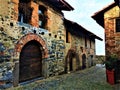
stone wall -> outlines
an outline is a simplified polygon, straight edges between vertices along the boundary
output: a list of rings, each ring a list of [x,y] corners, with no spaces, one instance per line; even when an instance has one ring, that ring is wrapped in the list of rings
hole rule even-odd
[[[96,64],[104,64],[105,60],[105,56],[103,55],[96,55]]]
[[[85,54],[86,56],[86,67],[91,67],[94,63],[95,65],[95,42],[93,38],[93,40],[89,38],[86,38],[87,43],[87,47],[85,47],[85,37],[81,36],[83,37],[77,37],[72,35],[72,38],[71,42],[72,40],[71,44],[72,42],[71,47],[74,47],[76,51],[76,53],[78,53],[80,61],[80,67],[82,67],[82,55]],[[90,45],[90,40],[91,42],[91,48]]]
[[[17,0],[12,0],[12,2],[7,1],[3,2],[3,0],[0,0],[0,3],[4,3],[8,4],[7,7],[8,5],[7,9],[2,6],[0,6],[0,10],[4,8],[3,12],[0,13],[0,68],[0,86],[1,88],[5,88],[11,86],[13,82],[14,83],[17,82],[17,83],[20,81],[14,81],[17,80],[14,75],[18,75],[19,74],[18,70],[19,71],[17,67],[16,69],[16,64],[19,63],[20,52],[24,45],[31,40],[35,40],[39,42],[42,45],[43,49],[42,56],[43,62],[42,60],[43,66],[43,76],[46,77],[57,75],[63,72],[64,71],[64,67],[65,49],[65,45],[64,34],[65,30],[63,25],[62,16],[63,15],[61,15],[53,10],[52,10],[48,8],[48,14],[50,14],[49,18],[50,22],[49,30],[48,30],[41,28],[37,28],[36,20],[36,18],[32,18],[31,23],[34,26],[32,26],[28,24],[17,22],[18,16],[18,4]],[[37,13],[39,12],[35,11],[39,9],[35,9],[33,17],[36,15],[35,12]],[[32,4],[30,5],[33,7],[36,5]],[[9,6],[11,8],[8,8]],[[8,11],[9,9],[10,11],[10,12]],[[34,27],[35,25],[36,27]],[[17,78],[19,78],[18,76]]]
[[[73,70],[73,71],[80,70],[78,69],[83,69],[83,55],[85,55],[85,68],[90,67],[94,65],[95,65],[95,42],[94,38],[92,41],[90,38],[86,38],[87,40],[87,47],[85,47],[85,37],[83,37],[84,35],[83,33],[83,36],[78,36],[80,37],[70,34],[71,36],[71,41],[70,43],[66,43],[66,60],[65,58],[66,62],[65,60],[66,64],[65,63],[66,67],[66,72],[69,72],[70,70],[70,68],[74,69]],[[72,59],[72,66],[71,68],[70,66],[70,63]],[[91,48],[90,45],[90,39],[91,41]]]
[[[11,72],[12,72],[14,65],[14,62],[15,64],[16,60],[19,60],[20,51],[25,44],[26,43],[31,40],[35,40],[40,41],[37,38],[41,38],[46,42],[42,45],[45,51],[45,46],[47,46],[46,48],[47,52],[47,56],[43,56],[43,63],[46,70],[44,70],[44,76],[47,77],[55,75],[60,73],[64,71],[64,63],[65,47],[65,43],[64,39],[63,39],[55,34],[51,33],[47,30],[38,28],[34,29],[34,27],[28,25],[29,27],[24,26],[24,23],[23,25],[15,24],[14,25],[12,28],[9,25],[7,26],[7,22],[4,21],[4,23],[0,25],[3,26],[3,24],[6,25],[6,27],[0,27],[0,39],[1,37],[0,44],[0,57],[1,67],[4,66],[7,68],[8,67],[4,65],[8,65],[7,63],[11,64],[12,65],[13,63],[12,69],[11,67]],[[27,34],[31,34],[28,38],[21,40],[25,35],[29,35]],[[4,68],[1,68],[1,75],[3,75],[4,69],[6,68],[2,67]],[[13,33],[9,32],[9,30],[13,32],[15,33]],[[17,48],[18,53],[14,52],[16,51]],[[32,34],[34,34],[34,37],[32,37]],[[38,36],[36,37],[36,33]],[[1,78],[3,77],[5,76],[1,76]],[[19,41],[20,43],[20,44],[18,43]],[[42,44],[42,42],[39,43]],[[23,29],[24,27],[24,31]],[[21,49],[19,49],[20,47]],[[7,70],[6,72],[8,72]]]
[[[120,39],[119,41],[120,35],[120,33],[118,32],[116,32],[116,26],[115,28],[116,22],[116,18],[120,17],[119,16],[119,8],[120,7],[116,6],[106,12],[104,15],[104,21],[105,25],[104,23],[105,27],[105,38],[106,50],[106,54],[107,56],[111,54],[118,54],[118,56],[120,56],[119,53],[120,55],[119,50],[120,50],[119,45],[119,43]]]
[[[75,70],[82,66],[82,55],[86,53],[86,63],[88,63],[89,59],[90,61],[89,56],[93,55],[94,58],[95,52],[95,43],[96,42],[92,41],[92,47],[90,48],[91,47],[86,48],[84,43],[85,43],[84,37],[77,37],[71,34],[72,38],[71,39],[71,43],[66,43],[65,28],[63,24],[63,15],[41,2],[38,3],[46,7],[47,11],[47,19],[48,19],[47,23],[47,27],[43,29],[44,28],[38,28],[38,19],[37,15],[38,11],[38,4],[37,6],[35,2],[30,2],[30,6],[34,9],[33,10],[31,21],[29,24],[18,22],[18,8],[19,0],[9,0],[0,0],[0,3],[5,3],[5,6],[1,5],[0,10],[4,12],[0,12],[0,88],[5,88],[10,86],[13,84],[15,86],[19,84],[19,65],[20,53],[25,44],[27,44],[29,41],[34,40],[38,42],[42,47],[42,65],[43,69],[42,71],[43,77],[48,77],[60,74],[64,72],[65,70],[65,64],[67,55],[73,55],[73,71],[77,71]],[[87,42],[89,46],[89,39],[88,38]],[[71,54],[71,50],[73,51]],[[70,50],[70,54],[68,54],[69,52]],[[87,64],[88,68],[89,64]]]
[[[8,16],[10,12],[10,8],[8,7],[11,5],[8,4],[9,0],[0,0],[0,3],[2,3],[0,6],[0,11],[1,9],[0,15]],[[6,12],[6,10],[7,10],[7,11]]]

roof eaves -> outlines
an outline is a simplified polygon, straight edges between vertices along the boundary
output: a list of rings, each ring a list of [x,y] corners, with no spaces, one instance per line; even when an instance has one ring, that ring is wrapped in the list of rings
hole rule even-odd
[[[84,30],[87,34],[88,32],[89,37],[93,37],[99,40],[103,41],[103,39],[91,32],[87,30],[83,27],[81,26]]]
[[[74,8],[64,0],[60,0],[60,2],[64,4],[65,6],[69,8],[69,10],[74,10]]]
[[[96,20],[97,23],[104,28],[104,13],[113,7],[116,6],[116,3],[112,2],[114,3],[112,3],[109,5],[105,7],[101,10],[97,12],[93,15],[91,17],[95,20]]]
[[[82,31],[88,33],[90,37],[93,37],[99,40],[103,41],[104,40],[93,33],[87,30],[83,27],[77,23],[66,19],[63,20],[66,21],[72,24],[72,25],[76,25],[83,30],[85,31]],[[81,33],[81,32],[80,31],[80,33]]]
[[[46,2],[50,4],[56,8],[60,10],[70,11],[75,9],[64,0],[43,0]]]
[[[114,2],[110,4],[97,12],[92,15],[91,17],[93,17],[102,12],[105,12],[110,9],[117,4],[114,3]]]

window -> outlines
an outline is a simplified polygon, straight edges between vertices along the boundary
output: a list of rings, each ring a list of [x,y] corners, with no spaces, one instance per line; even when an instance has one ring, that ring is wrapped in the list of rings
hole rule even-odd
[[[116,32],[120,32],[120,18],[118,19],[116,19]]]
[[[19,3],[20,1],[18,9],[19,11],[18,17],[18,21],[22,23],[30,23],[32,15],[33,8],[31,8],[29,4],[30,0],[20,0]]]
[[[38,15],[39,13],[39,27],[44,28],[45,28],[47,21],[47,17],[46,13],[47,9],[43,6],[39,6]]]
[[[70,43],[71,39],[70,33],[67,31],[66,32],[66,43]]]

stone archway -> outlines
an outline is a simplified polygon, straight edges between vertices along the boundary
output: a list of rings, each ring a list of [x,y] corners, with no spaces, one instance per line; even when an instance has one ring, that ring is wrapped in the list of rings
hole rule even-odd
[[[69,49],[65,60],[65,72],[67,73],[68,72],[75,71],[79,69],[80,69],[80,65],[79,56],[74,49]]]
[[[13,77],[14,77],[13,81],[13,85],[16,86],[19,84],[19,79],[20,67],[19,69],[20,65],[21,52],[23,52],[25,46],[26,47],[27,46],[28,47],[30,42],[32,41],[33,41],[37,44],[33,44],[34,49],[35,48],[39,48],[38,47],[40,44],[41,46],[40,52],[38,49],[37,53],[38,51],[41,55],[41,59],[47,58],[48,57],[48,53],[47,46],[44,40],[39,36],[36,34],[30,33],[26,35],[21,38],[17,43],[15,47],[15,57],[14,55],[15,61],[14,62],[15,64],[13,72]],[[40,72],[42,73],[42,69]],[[42,74],[38,75],[38,76],[42,76],[40,75]],[[32,44],[34,42],[30,43]],[[35,77],[37,77],[36,75]]]
[[[26,43],[32,40],[34,40],[38,42],[42,45],[43,49],[42,59],[43,58],[47,58],[48,56],[48,52],[46,44],[44,40],[39,36],[35,34],[31,33],[29,34],[28,34],[21,38],[17,43],[15,47],[15,58],[19,59],[20,53],[22,49]]]

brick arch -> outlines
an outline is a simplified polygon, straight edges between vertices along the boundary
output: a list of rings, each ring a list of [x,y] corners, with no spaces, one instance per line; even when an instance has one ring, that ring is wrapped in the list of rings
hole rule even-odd
[[[48,51],[45,41],[39,36],[35,34],[32,33],[28,34],[22,37],[17,43],[15,47],[15,52],[16,56],[15,54],[16,58],[19,58],[20,53],[25,44],[32,40],[34,40],[38,42],[42,45],[43,49],[44,55],[42,55],[42,58],[47,58],[48,56]]]

